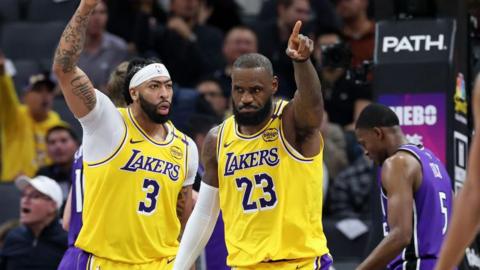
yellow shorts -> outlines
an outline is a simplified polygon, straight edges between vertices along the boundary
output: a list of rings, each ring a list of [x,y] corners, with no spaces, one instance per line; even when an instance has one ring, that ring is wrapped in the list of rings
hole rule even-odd
[[[298,259],[277,261],[267,262],[263,262],[252,266],[242,267],[232,267],[232,270],[271,270],[275,269],[290,270],[303,269],[308,270],[328,270],[331,265],[333,261],[329,254],[326,254],[320,257]]]
[[[90,255],[87,263],[87,270],[171,270],[173,267],[173,262],[175,257],[160,259],[162,260],[157,260],[149,263],[141,264],[131,264],[123,263],[102,258]]]

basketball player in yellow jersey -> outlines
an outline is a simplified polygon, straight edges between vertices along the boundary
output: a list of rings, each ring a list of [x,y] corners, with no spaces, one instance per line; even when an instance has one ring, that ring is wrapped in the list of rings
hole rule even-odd
[[[320,81],[310,59],[314,46],[312,40],[300,34],[301,22],[297,21],[292,31],[286,52],[293,61],[297,90],[291,102],[272,100],[279,84],[273,73],[271,62],[261,54],[244,54],[234,62],[232,73],[232,95],[234,116],[227,119],[219,127],[212,129],[206,138],[202,156],[205,172],[197,203],[185,230],[174,266],[174,270],[185,270],[190,267],[209,238],[221,208],[225,226],[225,237],[228,253],[227,264],[234,269],[327,269],[332,263],[322,225],[322,165],[323,141],[319,130],[323,114],[323,102]]]
[[[89,18],[97,4],[97,0],[82,0],[76,12],[63,33],[56,52],[53,69],[56,74],[69,107],[82,124],[83,130],[83,153],[85,181],[83,211],[83,226],[74,245],[85,251],[77,259],[78,269],[122,270],[127,269],[171,269],[177,251],[181,225],[185,223],[191,208],[191,186],[197,169],[198,155],[194,142],[177,130],[168,120],[173,93],[171,80],[167,68],[162,64],[144,60],[131,61],[128,67],[124,91],[126,101],[128,105],[126,109],[116,109],[111,101],[101,92],[93,88],[89,79],[77,65],[78,58],[85,40],[85,33]],[[181,222],[177,216],[177,203],[187,200]]]

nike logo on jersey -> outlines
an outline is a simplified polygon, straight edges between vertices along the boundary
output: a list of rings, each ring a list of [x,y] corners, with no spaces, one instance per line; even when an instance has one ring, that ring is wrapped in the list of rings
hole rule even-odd
[[[226,148],[232,144],[234,142],[232,141],[228,143],[224,143],[224,148]]]
[[[131,138],[130,141],[131,144],[134,144],[139,143],[145,141],[143,140],[133,140],[133,138]]]
[[[173,261],[174,261],[176,257],[174,257],[172,258],[167,260],[167,264],[169,264]]]

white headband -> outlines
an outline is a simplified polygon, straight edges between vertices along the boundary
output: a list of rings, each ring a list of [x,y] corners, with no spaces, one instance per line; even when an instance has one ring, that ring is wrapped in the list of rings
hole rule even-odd
[[[149,65],[148,65],[139,70],[132,78],[130,81],[129,86],[130,89],[136,87],[141,84],[155,77],[160,76],[165,76],[169,78],[170,78],[170,75],[164,64],[158,63],[154,63]]]

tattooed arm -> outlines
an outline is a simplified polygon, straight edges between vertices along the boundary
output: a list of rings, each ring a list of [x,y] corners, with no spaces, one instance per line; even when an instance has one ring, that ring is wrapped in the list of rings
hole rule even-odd
[[[84,72],[78,68],[77,63],[84,46],[86,35],[86,30],[90,16],[99,0],[82,0],[78,8],[62,34],[60,41],[56,50],[52,69],[58,79],[62,91],[70,109],[77,118],[85,116],[95,107],[96,101],[96,97],[94,89],[91,82]]]
[[[113,154],[120,144],[125,136],[126,131],[122,117],[108,97],[99,91],[94,89],[91,82],[84,72],[78,66],[78,61],[83,49],[86,37],[86,31],[89,19],[97,4],[101,0],[82,0],[78,8],[62,34],[61,38],[55,53],[53,67],[53,71],[57,77],[68,106],[72,112],[82,125],[83,133],[83,155],[84,161],[92,163],[103,160]]]

